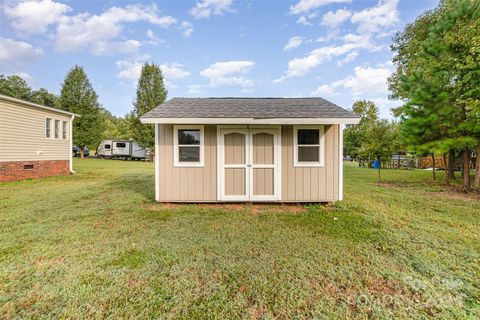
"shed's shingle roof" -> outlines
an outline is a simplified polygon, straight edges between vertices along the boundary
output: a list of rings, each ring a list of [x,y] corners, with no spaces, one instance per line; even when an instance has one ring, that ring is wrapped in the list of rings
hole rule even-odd
[[[357,115],[338,106],[322,98],[173,98],[147,113],[141,118],[248,118],[263,119],[286,118],[358,118]]]

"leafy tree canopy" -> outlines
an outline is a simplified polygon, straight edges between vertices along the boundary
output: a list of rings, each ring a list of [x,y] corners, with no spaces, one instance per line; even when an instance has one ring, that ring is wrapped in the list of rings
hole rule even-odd
[[[73,143],[82,148],[88,145],[93,145],[98,143],[101,138],[102,128],[102,123],[101,110],[98,101],[98,97],[91,84],[83,68],[75,65],[68,73],[62,85],[60,100],[61,109],[78,114],[82,117],[76,119],[73,123]]]

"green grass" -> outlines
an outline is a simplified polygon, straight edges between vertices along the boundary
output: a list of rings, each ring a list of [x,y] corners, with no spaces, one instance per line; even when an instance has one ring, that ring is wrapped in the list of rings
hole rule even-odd
[[[440,182],[431,182],[431,172],[383,170],[384,183],[376,185],[376,171],[347,164],[345,171],[345,200],[335,206],[311,205],[303,212],[284,206],[257,207],[248,205],[237,208],[189,205],[165,206],[153,203],[153,167],[151,163],[87,159],[75,161],[76,175],[0,184],[0,318],[181,318],[185,319],[274,318],[427,318],[474,319],[480,317],[480,200],[445,191]]]

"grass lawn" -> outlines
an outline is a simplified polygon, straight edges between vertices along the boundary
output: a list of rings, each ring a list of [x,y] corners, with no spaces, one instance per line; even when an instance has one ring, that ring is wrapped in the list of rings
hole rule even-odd
[[[384,183],[376,185],[376,171],[345,164],[345,200],[335,206],[311,206],[304,208],[284,206],[240,206],[162,205],[154,203],[153,163],[75,159],[77,175],[0,184],[0,318],[181,318],[185,319],[274,318],[425,318],[478,319],[480,315],[480,200],[445,191],[440,184],[431,182],[431,172],[383,170]]]

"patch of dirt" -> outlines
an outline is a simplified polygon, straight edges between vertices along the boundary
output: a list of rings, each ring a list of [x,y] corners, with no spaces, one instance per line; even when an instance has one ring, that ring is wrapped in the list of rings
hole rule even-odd
[[[246,211],[255,214],[260,214],[265,212],[284,213],[299,214],[307,212],[308,208],[305,206],[298,204],[282,204],[240,203],[202,203],[200,204],[196,204],[196,206],[207,209],[213,209],[227,211],[242,212]],[[145,205],[144,208],[150,211],[157,211],[169,209],[179,209],[190,204],[174,203],[161,203],[157,204],[153,204]]]
[[[480,201],[480,194],[476,193],[465,193],[458,191],[452,191],[448,190],[450,191],[432,192],[429,194],[436,197],[446,198],[453,199],[451,200],[472,201]]]

